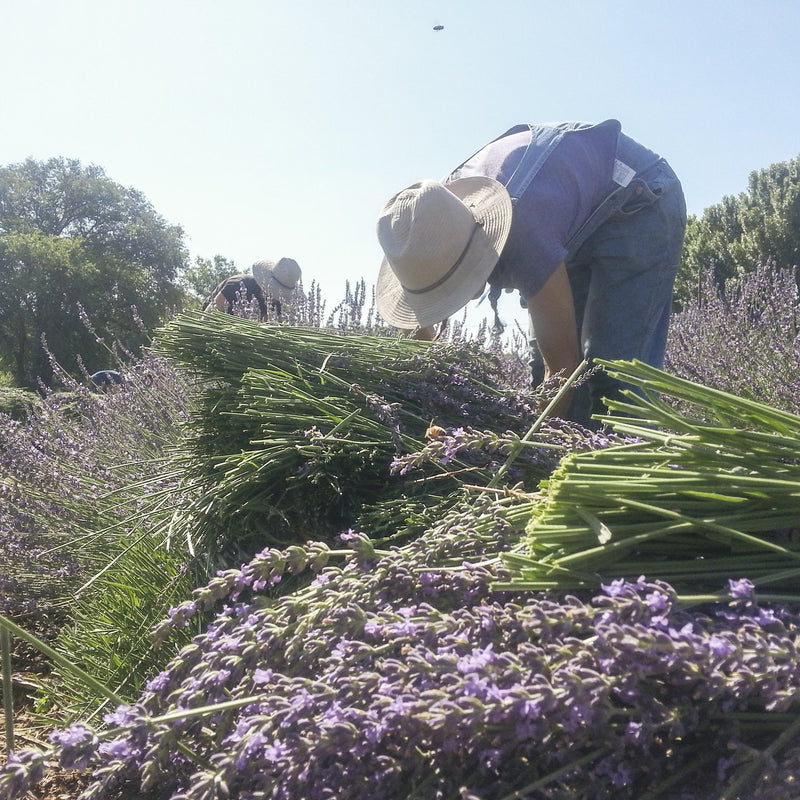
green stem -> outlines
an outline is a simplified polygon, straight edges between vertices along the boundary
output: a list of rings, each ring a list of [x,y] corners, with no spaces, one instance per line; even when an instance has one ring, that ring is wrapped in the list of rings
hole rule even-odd
[[[541,427],[552,410],[569,390],[586,367],[588,363],[585,359],[578,366],[541,413],[521,439],[510,444],[509,453],[504,463],[487,485],[490,489],[495,487],[500,481],[521,452],[524,443],[529,442]]]
[[[689,776],[712,762],[718,758],[718,753],[712,752],[703,754],[687,764],[681,769],[673,773],[656,787],[640,797],[639,800],[654,800],[668,789],[683,781]]]
[[[0,631],[0,655],[2,662],[3,707],[5,723],[6,750],[9,755],[14,748],[14,712],[13,705],[11,663],[11,649],[10,636],[7,629],[3,628]]]
[[[523,800],[528,797],[531,793],[548,785],[561,776],[596,760],[602,756],[610,752],[609,748],[601,747],[591,752],[582,757],[570,762],[522,788],[504,796],[501,800]]]
[[[656,515],[687,522],[701,529],[706,529],[742,540],[750,544],[777,552],[785,557],[793,560],[800,559],[800,552],[795,552],[763,539],[746,534],[734,528],[717,524],[712,521],[693,517],[646,503],[635,501],[630,498],[610,497],[609,501],[621,507],[630,506],[651,512]]]
[[[752,780],[758,770],[763,768],[768,760],[772,759],[781,749],[800,733],[800,715],[797,715],[792,723],[763,752],[750,763],[742,766],[733,780],[716,800],[732,800],[737,797],[741,797],[740,789]]]
[[[37,649],[61,667],[98,694],[111,700],[118,705],[125,703],[123,699],[99,681],[33,635],[0,613],[0,628],[20,638]]]

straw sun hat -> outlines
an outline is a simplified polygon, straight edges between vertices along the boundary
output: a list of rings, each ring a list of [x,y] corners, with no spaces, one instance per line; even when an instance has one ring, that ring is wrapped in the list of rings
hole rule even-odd
[[[377,226],[378,238],[385,255],[378,275],[376,303],[381,316],[391,325],[406,329],[434,325],[457,311],[482,290],[498,259],[508,236],[512,218],[512,202],[502,183],[487,177],[475,176],[459,179],[445,185],[435,180],[425,180],[407,187],[389,200],[380,214]]]
[[[278,296],[288,300],[292,295],[296,286],[301,278],[301,269],[295,260],[283,257],[277,263],[266,260],[257,261],[252,266],[253,276],[266,292],[274,297]]]

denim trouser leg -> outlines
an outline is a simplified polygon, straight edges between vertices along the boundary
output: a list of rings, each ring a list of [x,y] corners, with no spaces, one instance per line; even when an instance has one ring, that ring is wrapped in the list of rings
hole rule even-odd
[[[583,356],[591,361],[595,358],[630,360],[637,359],[657,367],[662,366],[668,330],[674,280],[679,263],[686,221],[685,203],[679,182],[667,164],[663,162],[645,175],[652,197],[637,196],[599,227],[586,241],[567,265],[574,298]],[[599,423],[590,419],[591,415],[605,412],[603,398],[618,396],[623,386],[601,371],[575,390],[568,418],[595,429]]]

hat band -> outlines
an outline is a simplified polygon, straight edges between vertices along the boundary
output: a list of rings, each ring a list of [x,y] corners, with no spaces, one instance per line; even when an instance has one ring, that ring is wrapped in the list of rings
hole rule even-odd
[[[484,223],[476,220],[468,240],[461,254],[449,270],[436,281],[428,286],[418,289],[412,289],[407,287],[401,283],[401,287],[408,293],[416,295],[423,294],[433,290],[440,286],[452,276],[461,264],[470,248],[476,232]]]
[[[290,286],[285,284],[276,277],[273,272],[271,275],[272,280],[273,280],[283,288],[291,292],[294,288],[294,286]]]

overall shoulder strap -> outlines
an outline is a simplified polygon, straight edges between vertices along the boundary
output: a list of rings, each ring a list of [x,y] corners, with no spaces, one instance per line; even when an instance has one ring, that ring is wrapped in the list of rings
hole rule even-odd
[[[504,135],[526,128],[530,128],[531,140],[516,169],[506,185],[506,187],[514,203],[522,196],[552,152],[564,136],[572,132],[593,128],[606,127],[616,128],[617,134],[621,129],[621,124],[616,120],[611,119],[597,124],[590,124],[578,122],[570,122],[539,125],[517,126]]]
[[[514,126],[479,149],[449,174],[448,179],[457,176],[462,167],[476,157],[483,149],[505,137],[525,131],[530,132],[530,140],[513,173],[507,181],[506,186],[513,203],[517,202],[529,186],[549,156],[565,135],[575,131],[604,127],[613,128],[619,134],[622,125],[616,120],[610,119],[600,123],[594,124],[575,122],[540,124],[522,124]]]

